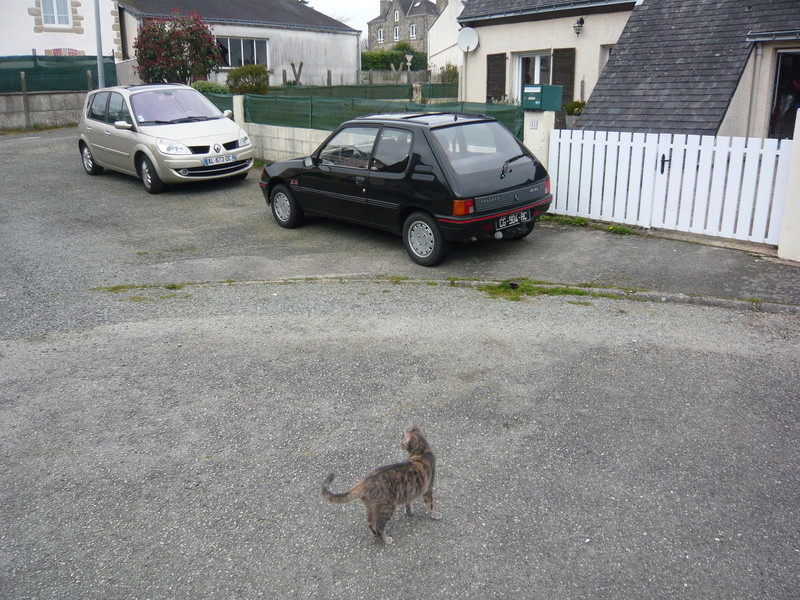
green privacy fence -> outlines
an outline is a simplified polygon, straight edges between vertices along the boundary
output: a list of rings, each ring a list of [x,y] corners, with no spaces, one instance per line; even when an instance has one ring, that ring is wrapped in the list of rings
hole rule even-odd
[[[447,84],[421,84],[423,97],[429,99],[452,98],[458,98],[458,83]]]
[[[364,115],[382,113],[421,112],[452,112],[482,114],[493,117],[504,124],[518,139],[522,139],[524,118],[523,111],[519,106],[499,105],[459,102],[430,104],[418,104],[408,101],[382,100],[353,98],[339,99],[330,98],[244,95],[245,121],[269,125],[328,130],[334,130],[344,121]]]
[[[0,93],[14,93],[23,91],[21,72],[24,72],[26,90],[30,92],[43,91],[81,91],[91,88],[98,88],[97,61],[95,56],[0,56]],[[103,69],[106,86],[117,85],[117,80],[114,59],[109,57],[103,57]]]
[[[284,96],[303,96],[348,99],[352,98],[369,99],[396,99],[411,100],[413,91],[410,84],[388,84],[386,85],[351,85],[329,86],[286,86],[270,89],[269,95]]]
[[[205,93],[204,94],[218,109],[222,111],[229,110],[233,111],[233,95],[229,94]]]

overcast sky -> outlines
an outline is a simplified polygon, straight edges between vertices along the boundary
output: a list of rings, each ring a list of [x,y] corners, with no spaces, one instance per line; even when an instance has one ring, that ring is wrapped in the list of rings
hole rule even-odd
[[[348,3],[341,0],[310,0],[308,4],[316,10],[339,20],[353,28],[362,31],[362,37],[366,36],[367,28],[367,22],[378,16],[379,10],[379,0],[350,0]]]

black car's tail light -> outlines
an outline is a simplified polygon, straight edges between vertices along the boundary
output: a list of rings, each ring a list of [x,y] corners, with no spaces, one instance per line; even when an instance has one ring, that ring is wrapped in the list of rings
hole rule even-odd
[[[452,202],[452,216],[463,216],[475,213],[475,203],[474,199],[454,199]]]

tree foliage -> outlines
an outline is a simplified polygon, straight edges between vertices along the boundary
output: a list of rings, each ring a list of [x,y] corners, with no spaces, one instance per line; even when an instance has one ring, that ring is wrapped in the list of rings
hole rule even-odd
[[[195,80],[205,78],[210,72],[218,70],[221,57],[213,34],[197,12],[193,11],[184,16],[175,10],[170,18],[161,18],[147,19],[139,30],[134,46],[138,65],[137,69],[140,77],[145,83],[181,83],[190,84]]]

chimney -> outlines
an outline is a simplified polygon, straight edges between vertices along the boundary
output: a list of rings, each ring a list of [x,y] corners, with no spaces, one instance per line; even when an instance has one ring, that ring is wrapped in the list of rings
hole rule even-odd
[[[392,0],[380,0],[380,15],[378,15],[382,17],[385,16],[388,12],[389,11]]]

